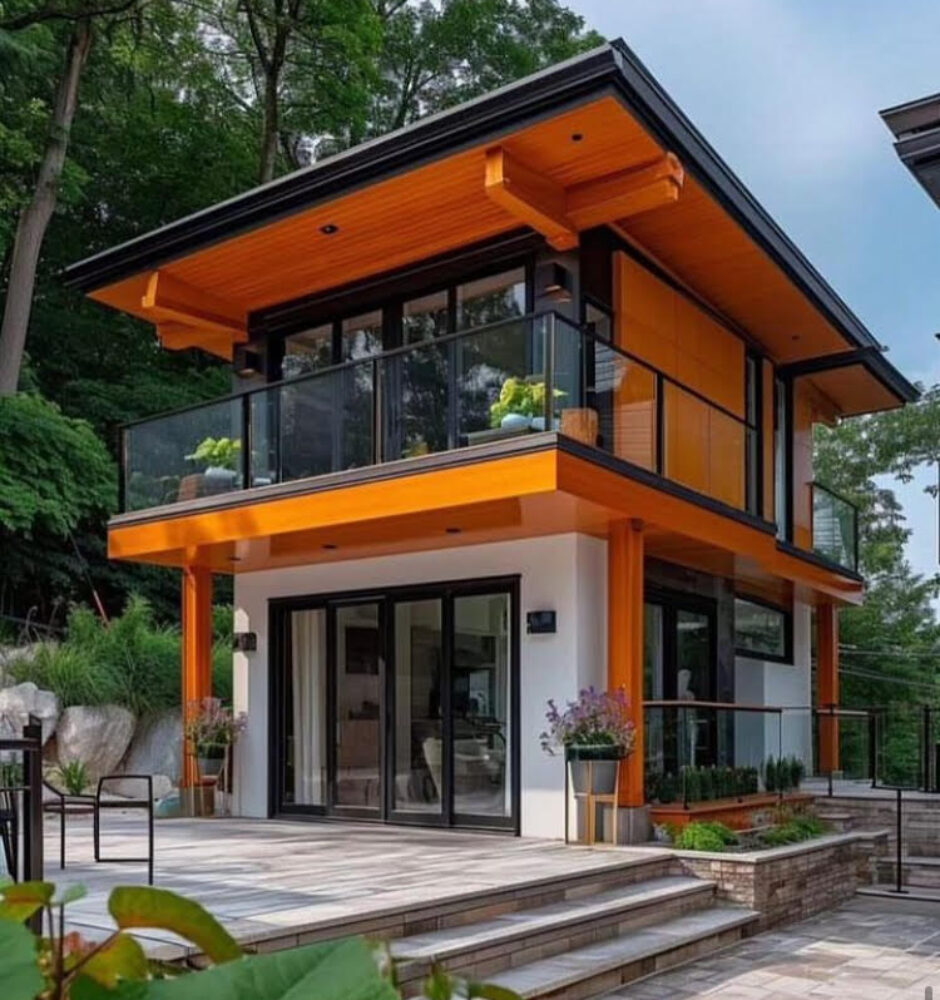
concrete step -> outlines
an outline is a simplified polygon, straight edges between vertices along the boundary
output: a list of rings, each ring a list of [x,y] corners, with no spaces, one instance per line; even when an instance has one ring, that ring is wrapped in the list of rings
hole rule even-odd
[[[487,977],[488,982],[513,991],[526,1000],[585,1000],[617,989],[627,983],[698,958],[735,943],[745,936],[758,918],[758,912],[738,907],[715,906],[640,929],[627,935],[533,962]]]
[[[902,857],[902,885],[913,887],[940,890],[940,858],[925,856],[908,855]],[[886,884],[893,884],[896,878],[896,859],[890,856],[877,859],[876,865],[878,888]]]
[[[821,820],[825,822],[831,827],[833,832],[840,832],[838,833],[850,832],[854,827],[855,816],[852,812],[823,807],[818,805],[819,800],[817,800],[816,816]]]
[[[714,903],[715,883],[685,876],[660,876],[631,885],[600,891],[584,897],[504,914],[477,923],[410,936],[393,941],[390,947],[396,961],[399,980],[406,994],[418,990],[434,964],[440,964],[450,972],[474,979],[489,978],[497,972],[614,938],[618,935],[700,910]]]

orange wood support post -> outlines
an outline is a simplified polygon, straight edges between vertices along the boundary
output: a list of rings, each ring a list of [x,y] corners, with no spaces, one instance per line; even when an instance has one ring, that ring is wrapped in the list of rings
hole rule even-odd
[[[182,704],[184,723],[188,719],[193,705],[211,694],[212,596],[212,571],[201,567],[187,566],[182,570]],[[184,742],[182,783],[184,787],[192,787],[197,780],[195,759]]]
[[[636,727],[636,742],[633,752],[620,769],[620,806],[636,807],[644,805],[643,690],[644,557],[644,543],[642,523],[636,520],[617,522],[611,525],[608,540],[608,686],[611,691],[623,686],[629,699],[631,717]]]
[[[838,609],[833,603],[824,603],[817,606],[817,697],[819,711],[819,771],[824,774],[840,770],[839,739],[839,722],[837,718],[825,716],[826,708],[839,705],[839,682]]]

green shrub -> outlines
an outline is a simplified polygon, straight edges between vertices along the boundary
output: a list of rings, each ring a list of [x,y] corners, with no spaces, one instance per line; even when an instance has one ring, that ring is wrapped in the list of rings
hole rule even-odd
[[[797,814],[790,819],[761,833],[758,837],[764,845],[771,847],[782,846],[801,842],[824,834],[827,829],[826,824],[814,816],[802,814]]]
[[[716,822],[704,822],[694,821],[685,826],[674,839],[674,846],[683,850],[721,852],[727,847],[738,843],[738,838],[735,833],[723,824]]]
[[[69,616],[66,637],[61,643],[41,645],[32,660],[23,659],[11,665],[11,673],[16,681],[30,681],[57,694],[63,706],[117,704],[126,707],[138,716],[181,706],[181,642],[178,628],[156,625],[149,603],[140,597],[130,597],[123,613],[106,624],[88,607],[74,607]],[[215,637],[213,652],[213,693],[224,701],[231,700],[231,609],[218,609],[214,614]]]

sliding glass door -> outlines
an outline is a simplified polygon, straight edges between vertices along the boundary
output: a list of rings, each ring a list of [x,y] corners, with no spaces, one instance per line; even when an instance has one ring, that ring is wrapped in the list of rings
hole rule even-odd
[[[274,778],[273,813],[310,813],[433,825],[487,826],[514,829],[518,821],[518,768],[515,721],[519,713],[515,580],[402,589],[361,598],[351,595],[310,599],[306,608],[294,602],[276,602],[272,675]]]

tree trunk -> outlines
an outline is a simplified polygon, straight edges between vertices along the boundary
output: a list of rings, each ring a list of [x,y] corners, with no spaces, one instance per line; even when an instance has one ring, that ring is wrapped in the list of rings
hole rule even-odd
[[[262,184],[272,180],[275,175],[279,138],[279,105],[278,96],[280,67],[266,68],[265,79],[259,180]]]
[[[70,37],[64,70],[56,91],[51,125],[32,198],[20,215],[14,239],[3,319],[0,329],[0,397],[14,394],[17,389],[29,322],[39,256],[46,231],[56,205],[58,185],[67,153],[70,131],[76,107],[80,79],[92,41],[91,24],[87,20],[75,23]]]

